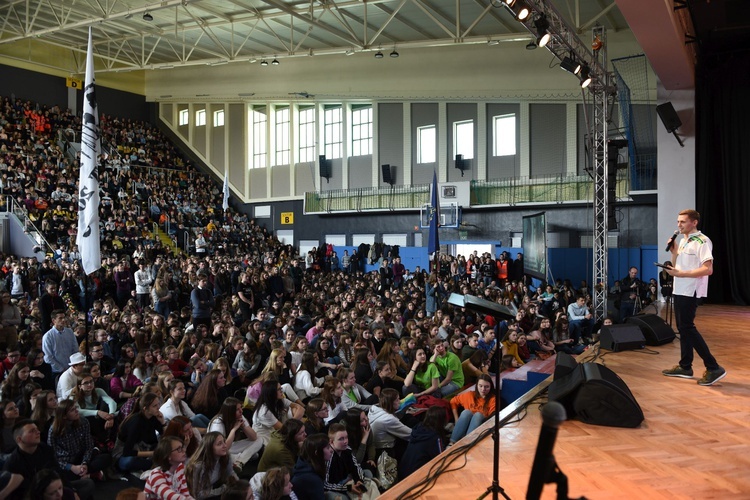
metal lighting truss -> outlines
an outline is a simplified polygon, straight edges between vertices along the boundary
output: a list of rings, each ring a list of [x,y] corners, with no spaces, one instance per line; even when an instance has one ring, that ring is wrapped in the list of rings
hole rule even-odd
[[[605,28],[598,26],[593,29],[593,51],[579,38],[574,30],[547,0],[526,0],[526,4],[531,8],[532,14],[521,23],[535,36],[539,36],[536,25],[538,20],[544,16],[548,24],[547,31],[552,37],[545,47],[560,61],[567,57],[572,57],[588,67],[591,83],[587,88],[592,95],[593,101],[593,119],[589,136],[593,138],[594,194],[593,249],[593,303],[595,320],[599,321],[605,317],[607,312],[608,245],[607,148],[607,118],[608,104],[616,95],[617,91],[613,75],[607,71],[607,44]]]

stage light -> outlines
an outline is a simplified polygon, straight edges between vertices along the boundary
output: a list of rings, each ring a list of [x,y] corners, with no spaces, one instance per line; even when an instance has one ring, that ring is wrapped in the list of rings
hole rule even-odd
[[[278,66],[280,64],[278,60],[279,59],[274,58],[274,59],[271,64],[275,66]]]
[[[143,20],[146,21],[150,22],[153,21],[154,18],[153,17],[149,12],[145,12],[143,15]]]
[[[576,59],[572,56],[566,56],[560,64],[561,69],[565,70],[576,75],[580,73],[582,67],[580,63],[576,61]]]
[[[399,53],[395,49],[390,53],[390,57],[393,58],[397,58],[399,57]]]
[[[380,59],[384,57],[382,51],[378,50],[378,52],[376,52],[374,56],[376,59]]]
[[[550,25],[549,22],[544,14],[541,14],[534,22],[538,37],[537,42],[540,47],[545,47],[550,40],[552,35],[548,30]]]
[[[531,8],[522,0],[517,0],[511,3],[513,5],[509,5],[517,20],[522,21],[526,20],[530,16],[531,12]]]
[[[531,41],[527,43],[526,48],[528,50],[535,50],[537,47],[537,45],[535,41]]]
[[[580,70],[581,86],[583,88],[587,88],[590,84],[592,80],[590,73],[590,69],[588,65],[584,64]]]
[[[268,66],[268,62],[264,59],[262,59],[260,64],[262,67],[266,67]]]

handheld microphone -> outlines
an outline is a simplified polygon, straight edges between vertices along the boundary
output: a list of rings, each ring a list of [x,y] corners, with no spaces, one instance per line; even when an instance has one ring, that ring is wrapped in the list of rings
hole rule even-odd
[[[538,500],[541,495],[544,484],[548,481],[549,473],[554,466],[555,462],[553,455],[553,450],[559,426],[567,419],[565,408],[559,403],[555,401],[550,401],[542,408],[541,412],[543,421],[528,485],[526,497],[527,500]]]
[[[669,252],[672,248],[676,238],[679,233],[679,230],[675,230],[666,247],[665,251]]]

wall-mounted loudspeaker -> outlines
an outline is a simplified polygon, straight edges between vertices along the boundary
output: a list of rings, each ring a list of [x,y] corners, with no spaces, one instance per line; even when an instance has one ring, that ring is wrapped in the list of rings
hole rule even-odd
[[[394,168],[389,164],[382,164],[381,167],[383,182],[388,184],[392,186],[395,184],[395,175]]]
[[[682,125],[681,119],[680,119],[671,102],[667,102],[657,106],[656,110],[661,120],[669,133],[672,133]]]
[[[324,178],[329,181],[332,176],[332,160],[327,160],[325,155],[320,155],[319,160],[320,176]]]

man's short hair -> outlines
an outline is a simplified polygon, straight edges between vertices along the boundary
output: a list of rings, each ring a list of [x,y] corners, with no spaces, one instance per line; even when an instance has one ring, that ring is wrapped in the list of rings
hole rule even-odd
[[[680,211],[678,215],[685,215],[691,220],[698,222],[700,222],[700,213],[697,211],[693,209],[687,209]]]

